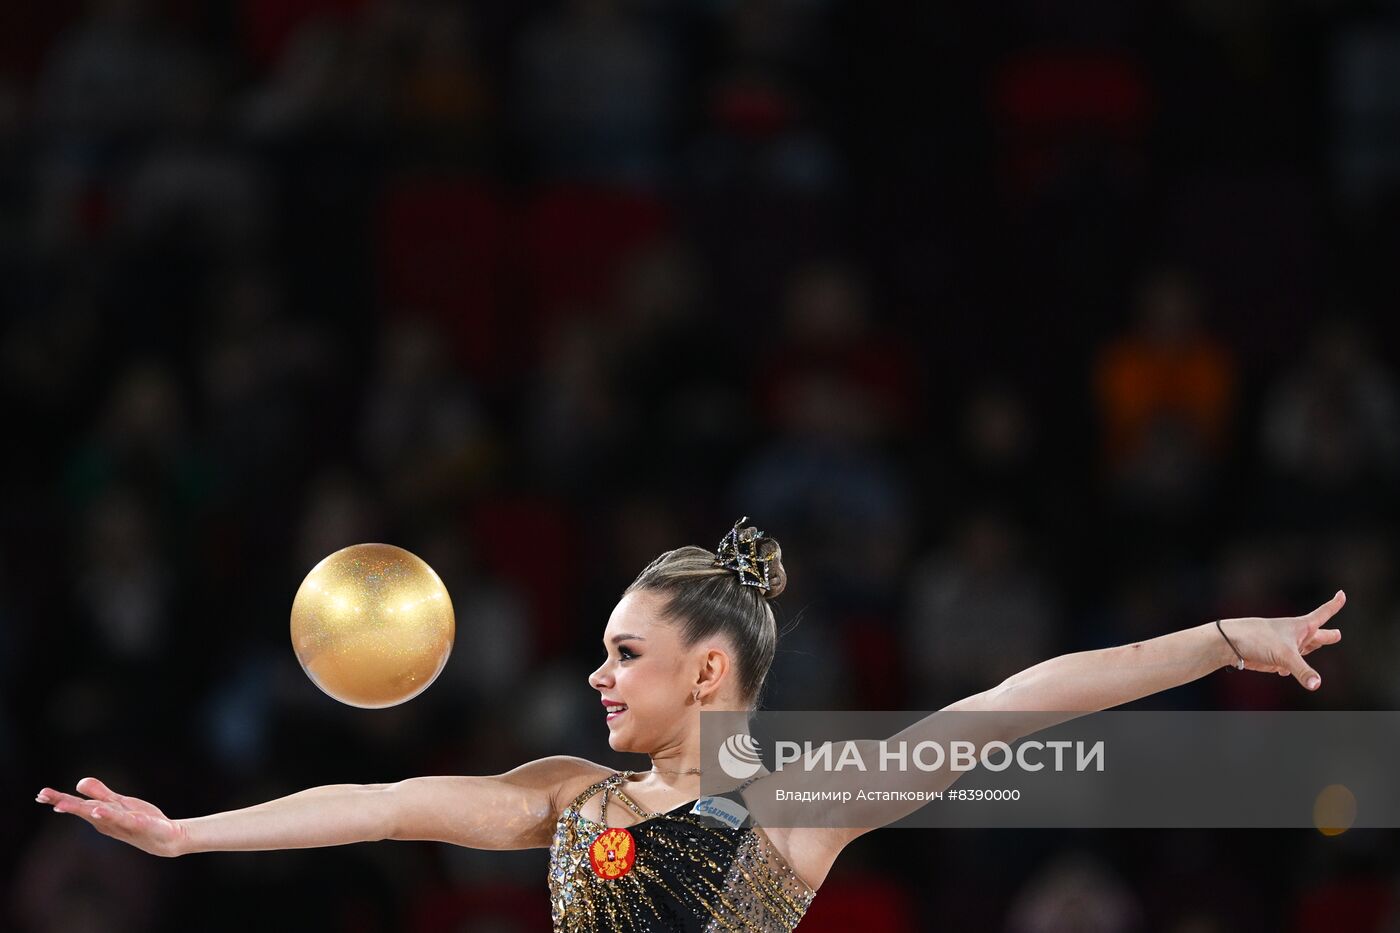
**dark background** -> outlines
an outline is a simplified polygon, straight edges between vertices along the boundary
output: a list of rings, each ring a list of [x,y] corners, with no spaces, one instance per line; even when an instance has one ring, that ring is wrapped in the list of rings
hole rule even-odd
[[[741,514],[781,540],[792,583],[777,604],[784,637],[764,701],[769,708],[934,709],[1051,655],[1150,637],[1224,616],[1298,615],[1345,587],[1344,644],[1313,656],[1325,683],[1315,695],[1282,678],[1224,671],[1141,703],[1162,708],[1388,709],[1400,698],[1395,522],[1400,451],[1395,273],[1400,246],[1400,13],[1392,2],[849,2],[823,1],[61,0],[8,3],[0,14],[0,361],[6,444],[0,601],[1,927],[27,931],[547,929],[546,852],[489,853],[415,842],[155,860],[29,802],[34,791],[96,775],[181,817],[247,805],[317,784],[500,772],[537,756],[569,752],[625,768],[646,762],[611,753],[588,675],[602,659],[601,631],[620,592],[654,555],[683,543],[713,547]],[[802,930],[1072,931],[1400,930],[1400,858],[1395,831],[1105,832],[884,830],[852,844],[821,889]],[[357,541],[391,541],[424,557],[447,582],[458,616],[457,644],[443,675],[418,699],[382,712],[342,707],[318,691],[295,664],[286,619],[299,581],[326,553]]]

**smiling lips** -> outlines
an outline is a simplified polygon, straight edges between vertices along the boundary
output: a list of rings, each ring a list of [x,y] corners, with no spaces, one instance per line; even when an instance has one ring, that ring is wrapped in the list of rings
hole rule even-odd
[[[604,698],[601,701],[607,712],[606,721],[610,722],[626,711],[628,705]]]

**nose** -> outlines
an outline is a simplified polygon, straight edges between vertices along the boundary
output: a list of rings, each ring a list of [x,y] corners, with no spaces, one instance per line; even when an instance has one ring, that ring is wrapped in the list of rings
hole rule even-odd
[[[606,674],[608,667],[608,662],[604,662],[602,665],[589,675],[588,681],[590,686],[596,690],[602,690],[611,682],[611,678]]]

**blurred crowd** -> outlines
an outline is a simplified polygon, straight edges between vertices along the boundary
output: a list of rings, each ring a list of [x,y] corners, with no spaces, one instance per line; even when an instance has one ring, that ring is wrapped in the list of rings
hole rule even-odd
[[[616,598],[652,556],[685,543],[713,548],[740,515],[780,539],[792,582],[777,604],[781,637],[764,707],[932,710],[1054,654],[1144,639],[1219,617],[1301,614],[1345,588],[1344,645],[1315,656],[1324,689],[1227,671],[1134,705],[1186,709],[1388,709],[1400,702],[1396,519],[1400,504],[1400,320],[1394,316],[1394,258],[1400,254],[1400,9],[1392,2],[967,4],[812,0],[63,0],[0,13],[0,377],[10,421],[0,586],[0,836],[0,928],[28,931],[326,930],[517,931],[548,929],[544,851],[478,852],[417,842],[157,861],[28,804],[30,791],[95,775],[180,817],[243,806],[317,784],[500,772],[539,755],[574,754],[633,769],[646,760],[611,753],[587,676],[602,658],[601,632]],[[842,855],[801,929],[1052,932],[1400,930],[1400,842],[1394,832],[885,831],[865,836]],[[442,677],[411,703],[374,713],[339,706],[313,687],[289,650],[287,612],[304,573],[332,550],[386,540],[424,557],[446,581],[458,616],[457,644]]]

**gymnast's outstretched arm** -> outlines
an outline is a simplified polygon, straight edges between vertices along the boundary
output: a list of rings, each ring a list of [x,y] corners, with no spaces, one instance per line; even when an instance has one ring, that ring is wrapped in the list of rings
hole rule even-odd
[[[883,742],[885,746],[929,742],[948,748],[954,742],[970,742],[979,750],[991,741],[1010,742],[1085,714],[1112,708],[1195,680],[1222,667],[1238,666],[1242,657],[1244,669],[1295,677],[1308,690],[1320,687],[1320,677],[1304,658],[1319,647],[1340,642],[1340,629],[1323,627],[1345,604],[1345,594],[1340,591],[1332,598],[1304,616],[1279,618],[1235,618],[1204,624],[1141,642],[1057,656],[1021,671],[987,691],[964,698],[916,722]],[[824,853],[820,859],[834,859],[840,848],[865,832],[894,822],[925,805],[918,801],[878,800],[828,811],[845,825],[791,831],[794,836],[810,835]],[[948,763],[920,774],[918,790],[932,792],[951,786],[962,774]],[[806,791],[841,790],[849,779],[840,773],[814,774],[803,787]],[[875,773],[861,776],[866,787],[879,789],[882,781],[903,790],[910,789],[905,775]],[[865,740],[854,742],[866,760],[878,760],[880,742]]]
[[[428,776],[385,784],[347,784],[316,787],[246,808],[186,819],[171,819],[149,802],[114,792],[97,778],[87,777],[76,784],[81,797],[45,787],[35,798],[58,812],[78,815],[103,833],[155,855],[173,857],[198,852],[303,848],[382,840],[438,840],[481,849],[517,849],[549,846],[552,836],[560,790],[609,772],[601,766],[573,756],[550,756],[493,776]]]
[[[1132,644],[1068,654],[1049,659],[1009,677],[993,689],[950,705],[948,710],[1055,711],[1097,712],[1188,683],[1239,660],[1234,649],[1243,657],[1246,669],[1294,676],[1308,690],[1318,689],[1321,678],[1303,657],[1322,646],[1337,643],[1342,638],[1339,628],[1322,628],[1345,604],[1345,594],[1340,590],[1333,598],[1304,616],[1280,618],[1242,618],[1221,620],[1220,625],[1208,623]]]

